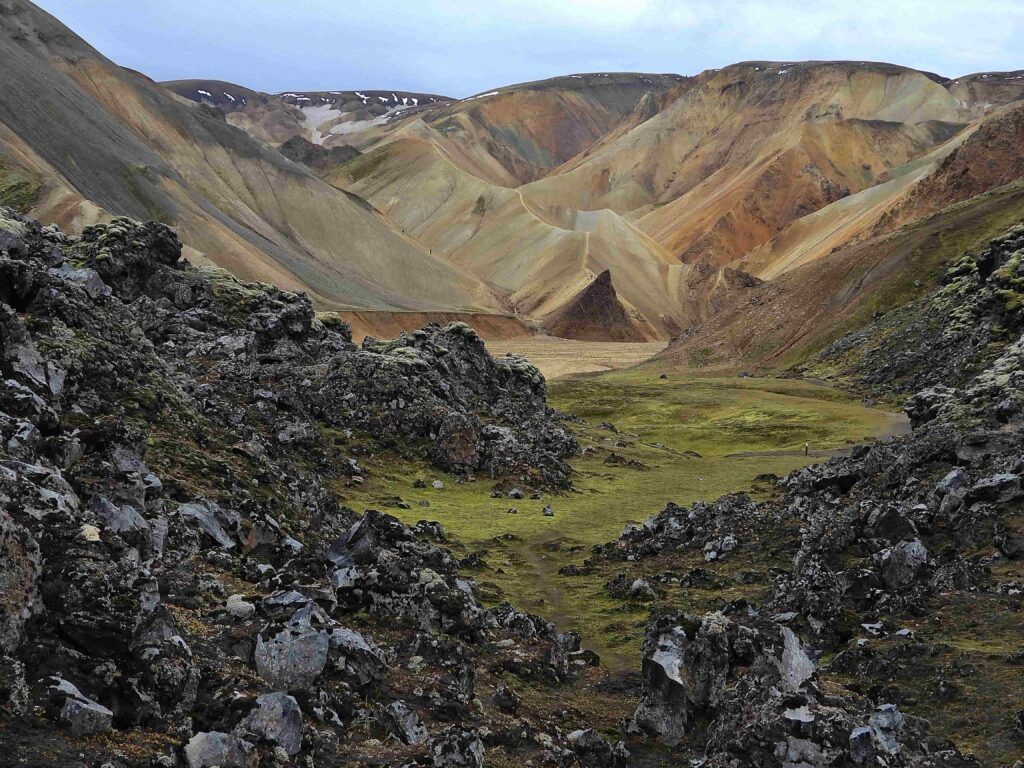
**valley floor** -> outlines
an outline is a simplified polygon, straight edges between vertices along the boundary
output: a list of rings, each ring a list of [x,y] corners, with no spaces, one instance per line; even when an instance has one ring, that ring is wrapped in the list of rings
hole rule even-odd
[[[465,483],[401,457],[380,454],[364,461],[369,475],[365,485],[340,489],[341,502],[356,509],[382,508],[411,524],[423,519],[440,521],[459,556],[479,555],[478,565],[464,568],[478,580],[483,596],[497,602],[504,600],[555,621],[560,629],[576,629],[612,670],[635,669],[649,611],[645,605],[611,598],[604,584],[616,574],[597,568],[593,573],[569,575],[560,572],[567,564],[581,565],[593,546],[615,539],[628,522],[640,522],[661,510],[669,500],[683,505],[744,489],[761,496],[769,492],[771,478],[845,450],[854,442],[869,442],[907,429],[903,416],[865,406],[836,390],[798,380],[725,378],[700,379],[623,370],[564,378],[551,384],[550,404],[583,418],[574,426],[585,454],[573,460],[574,487],[569,493],[517,500],[507,494],[514,487],[505,481],[497,498],[491,495],[496,485],[484,476]],[[605,350],[590,350],[592,360],[622,361]],[[546,350],[566,350],[562,365],[569,366],[568,348],[550,343]],[[731,599],[728,589],[708,597],[719,600]],[[547,373],[557,369],[551,357],[546,359]],[[544,506],[551,505],[554,516],[544,516]],[[444,488],[433,488],[434,480],[443,481]],[[643,347],[651,345],[595,345]]]
[[[667,342],[601,342],[581,341],[545,336],[529,337],[486,342],[491,355],[498,356],[511,352],[523,355],[539,368],[549,381],[576,373],[601,372],[633,366],[655,355],[666,347]]]

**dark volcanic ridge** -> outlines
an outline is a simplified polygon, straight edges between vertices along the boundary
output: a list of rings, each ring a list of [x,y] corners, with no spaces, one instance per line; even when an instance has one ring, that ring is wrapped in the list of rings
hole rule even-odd
[[[582,340],[597,340],[623,342],[647,340],[618,298],[613,285],[610,270],[604,270],[587,286],[548,319],[545,324],[547,332],[553,336]]]

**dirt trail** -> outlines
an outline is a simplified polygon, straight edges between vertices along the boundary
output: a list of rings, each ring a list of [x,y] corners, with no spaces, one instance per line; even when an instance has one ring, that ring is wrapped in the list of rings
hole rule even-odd
[[[599,641],[600,635],[586,634],[586,627],[579,626],[578,618],[566,597],[566,588],[572,589],[572,583],[564,585],[558,570],[567,563],[566,558],[548,549],[550,545],[565,544],[565,538],[562,531],[547,531],[532,539],[512,542],[508,553],[520,560],[529,572],[524,577],[543,587],[540,595],[544,605],[528,605],[520,598],[512,602],[539,614],[553,623],[559,632],[573,629],[584,632],[584,646],[598,651],[602,666],[613,671],[623,671],[632,669],[636,661],[634,654],[608,647]]]

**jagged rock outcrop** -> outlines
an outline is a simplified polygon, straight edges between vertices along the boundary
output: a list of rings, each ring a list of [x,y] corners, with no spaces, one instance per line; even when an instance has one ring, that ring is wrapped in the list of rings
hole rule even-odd
[[[313,143],[302,136],[293,136],[278,147],[278,151],[290,160],[303,164],[319,171],[343,164],[357,157],[361,154],[355,147],[348,145],[333,146],[329,148]]]
[[[374,734],[417,752],[423,764],[480,765],[486,746],[463,722],[481,726],[479,701],[491,698],[491,665],[522,664],[544,685],[564,685],[585,665],[578,641],[569,649],[548,629],[525,636],[511,629],[540,621],[507,608],[492,612],[480,605],[473,579],[461,575],[436,523],[409,528],[391,516],[342,508],[328,485],[356,483],[367,476],[358,461],[367,442],[413,452],[455,473],[494,472],[536,485],[566,484],[575,440],[545,403],[546,385],[538,370],[520,357],[493,360],[468,325],[431,326],[399,340],[354,346],[344,323],[315,314],[307,298],[186,264],[176,234],[164,225],[118,219],[71,237],[3,209],[0,223],[0,753],[23,765],[117,762],[116,766],[256,766],[300,761],[337,766]],[[508,736],[529,755],[572,753],[566,734],[556,733],[544,740]]]
[[[1024,250],[1024,225],[1018,225],[976,254],[967,254],[950,265],[942,276],[938,290],[906,305],[895,307],[862,330],[848,334],[825,349],[811,361],[845,369],[855,384],[887,393],[917,394],[910,415],[917,420],[928,411],[929,405],[943,390],[983,372],[995,359],[1003,347],[1016,341],[1024,327],[1024,268],[1021,263]]]

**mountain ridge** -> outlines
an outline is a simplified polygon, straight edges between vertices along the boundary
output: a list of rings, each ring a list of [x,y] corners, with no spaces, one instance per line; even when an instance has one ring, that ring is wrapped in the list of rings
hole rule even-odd
[[[940,195],[942,163],[965,153],[974,130],[998,132],[986,122],[1024,96],[1021,72],[979,73],[951,78],[898,65],[864,61],[742,62],[690,76],[628,72],[578,73],[497,87],[463,99],[388,89],[261,92],[216,79],[177,80],[160,85],[166,101],[147,78],[115,67],[58,23],[24,21],[22,33],[9,23],[30,6],[6,0],[9,36],[22,36],[21,48],[53,45],[66,59],[78,110],[104,126],[90,144],[103,147],[102,133],[122,146],[102,162],[85,151],[66,177],[35,150],[57,145],[55,135],[43,142],[12,114],[1,129],[22,195],[38,179],[48,179],[38,214],[64,225],[80,226],[104,217],[108,208],[142,218],[174,218],[198,263],[217,262],[247,279],[262,278],[294,290],[307,290],[322,307],[351,310],[491,312],[516,316],[540,330],[557,318],[595,277],[611,269],[617,295],[643,338],[667,338],[702,327],[749,290],[725,269],[773,280],[838,248],[897,228],[954,202]],[[994,169],[970,188],[979,195],[996,186]],[[1004,184],[1020,171],[1011,162],[999,164]],[[1004,130],[1007,158],[1012,158],[1017,138]],[[230,167],[235,156],[246,156],[246,171]]]

